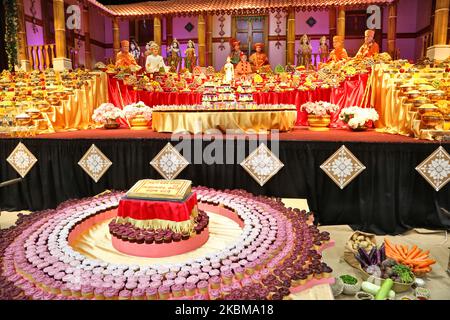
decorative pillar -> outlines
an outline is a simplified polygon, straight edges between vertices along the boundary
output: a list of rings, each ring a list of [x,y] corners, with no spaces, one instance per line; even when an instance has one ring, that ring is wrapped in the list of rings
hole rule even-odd
[[[89,8],[86,6],[84,6],[83,11],[83,24],[84,28],[85,46],[85,65],[86,69],[91,69],[91,47],[90,34],[89,13]]]
[[[205,18],[204,14],[200,14],[198,17],[198,58],[199,66],[204,67],[206,64],[206,33]]]
[[[67,69],[72,69],[72,64],[71,60],[67,58],[66,45],[65,15],[64,4],[64,0],[53,0],[54,20],[55,39],[56,51],[56,57],[53,61],[53,66],[56,71],[61,71]]]
[[[18,61],[21,69],[25,71],[31,71],[31,66],[30,62],[27,58],[27,52],[26,54],[27,46],[27,40],[25,22],[24,13],[24,9],[23,0],[17,0],[18,20],[18,29],[17,33],[18,41]]]
[[[134,38],[137,44],[139,45],[140,43],[139,26],[139,20],[134,20]]]
[[[341,7],[338,8],[337,27],[337,35],[345,38],[345,29],[346,19],[345,8],[341,6]]]
[[[173,20],[172,16],[167,16],[166,19],[166,40],[167,46],[170,46],[173,40]]]
[[[120,51],[120,34],[119,19],[116,17],[114,17],[112,21],[113,27],[113,43],[114,61],[115,61],[117,55]]]
[[[295,12],[294,8],[289,8],[287,19],[287,48],[286,63],[288,64],[295,65]]]
[[[161,45],[162,39],[161,32],[162,34],[161,19],[160,17],[154,17],[154,40],[160,47]]]
[[[329,37],[330,45],[332,45],[333,39],[332,41],[333,37],[337,34],[337,25],[336,27],[337,19],[337,14],[335,7],[331,7],[329,10]]]
[[[396,44],[397,22],[397,4],[398,3],[394,2],[389,5],[388,10],[388,35],[387,42],[388,52],[391,56],[391,57],[395,58],[396,54]]]
[[[211,14],[207,14],[206,31],[206,37],[207,49],[206,47],[207,62],[208,66],[212,66],[213,64],[213,43],[212,39],[213,29],[213,15]]]
[[[437,0],[436,5],[434,27],[434,33],[433,37],[434,45],[428,49],[427,56],[431,59],[442,61],[446,59],[450,56],[450,47],[447,43],[447,36],[449,17],[449,12],[450,0]]]

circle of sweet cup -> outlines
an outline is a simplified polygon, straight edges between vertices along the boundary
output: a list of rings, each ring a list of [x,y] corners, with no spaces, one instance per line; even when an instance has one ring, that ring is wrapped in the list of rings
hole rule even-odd
[[[281,299],[289,294],[289,288],[293,285],[300,285],[311,278],[328,276],[333,270],[320,261],[321,256],[317,251],[317,246],[329,240],[329,234],[320,232],[317,228],[306,223],[309,214],[303,211],[285,208],[280,201],[251,195],[244,191],[238,190],[220,192],[211,189],[198,187],[196,191],[200,202],[223,206],[234,211],[245,222],[242,234],[236,242],[217,252],[178,265],[157,265],[147,266],[116,264],[91,259],[73,250],[67,241],[71,231],[82,222],[104,211],[116,208],[123,193],[117,192],[100,197],[65,202],[55,210],[48,210],[27,216],[19,216],[18,227],[1,230],[0,249],[5,267],[0,277],[1,298],[10,299],[159,299],[177,298],[184,295],[190,298],[233,299]]]

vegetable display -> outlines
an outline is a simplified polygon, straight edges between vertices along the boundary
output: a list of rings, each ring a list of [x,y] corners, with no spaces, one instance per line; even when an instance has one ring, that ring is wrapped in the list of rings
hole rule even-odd
[[[353,285],[357,284],[358,280],[354,277],[349,275],[344,275],[340,276],[340,277],[344,283],[345,284]]]
[[[382,245],[379,249],[375,246],[374,245],[368,254],[363,248],[359,248],[357,253],[354,257],[360,262],[361,266],[365,269],[371,266],[379,266],[385,260],[386,256],[385,247],[383,243]]]
[[[392,288],[394,284],[393,280],[391,279],[386,279],[383,283],[380,289],[377,293],[375,297],[375,300],[385,300],[388,296],[389,292]]]
[[[409,249],[407,245],[395,245],[390,242],[387,238],[385,238],[386,252],[387,257],[392,259],[399,263],[411,268],[412,272],[416,273],[427,273],[432,270],[431,266],[437,262],[429,257],[429,250],[425,251],[422,250],[415,245]]]

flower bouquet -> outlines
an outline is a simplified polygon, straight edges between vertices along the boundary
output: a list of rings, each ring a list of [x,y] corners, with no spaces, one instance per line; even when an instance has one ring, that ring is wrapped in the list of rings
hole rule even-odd
[[[114,129],[119,127],[119,123],[117,121],[118,118],[124,117],[124,114],[122,110],[116,107],[110,103],[103,103],[96,109],[95,109],[92,117],[93,121],[98,123],[103,124],[105,129]]]
[[[148,124],[152,117],[152,109],[144,104],[143,102],[139,101],[139,102],[128,105],[124,107],[124,113],[126,118],[129,122],[132,130],[144,130],[148,128]]]
[[[328,102],[320,101],[318,102],[307,102],[301,106],[301,111],[306,111],[308,114],[308,121],[310,126],[310,130],[315,131],[324,131],[328,130],[327,126],[328,127],[331,121],[330,114],[339,111],[339,106]]]
[[[339,119],[344,122],[347,123],[350,128],[355,131],[363,131],[367,129],[369,121],[376,121],[380,118],[376,110],[372,108],[363,108],[354,106],[356,107],[350,107],[342,109],[342,110],[339,116]]]

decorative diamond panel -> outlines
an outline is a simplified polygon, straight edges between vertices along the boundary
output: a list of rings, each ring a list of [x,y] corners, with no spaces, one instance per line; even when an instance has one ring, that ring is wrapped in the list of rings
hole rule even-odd
[[[279,172],[284,165],[278,158],[278,157],[269,150],[265,144],[261,144],[258,148],[247,157],[241,164],[242,167],[262,186],[274,176]]]
[[[21,177],[24,178],[34,165],[37,161],[36,157],[29,151],[23,143],[19,143],[9,156],[6,161],[14,168],[16,172],[18,172]]]
[[[189,164],[189,163],[169,142],[158,154],[150,163],[166,180],[171,180],[176,178]]]
[[[343,189],[354,179],[363,171],[367,168],[343,145],[340,149],[321,165],[321,169],[342,189]]]
[[[416,169],[437,192],[444,187],[450,180],[450,156],[442,146],[441,146],[434,152],[416,168]]]
[[[113,163],[93,144],[89,149],[84,155],[78,163],[83,170],[97,183],[106,172]]]
[[[310,17],[306,22],[311,28],[318,22],[312,17]]]
[[[190,32],[192,31],[194,27],[192,23],[188,22],[185,26],[184,28],[189,32]]]

